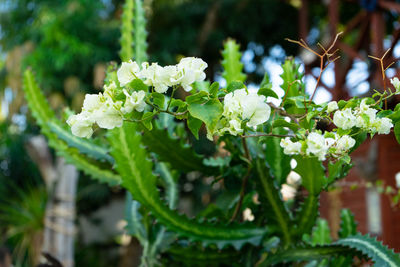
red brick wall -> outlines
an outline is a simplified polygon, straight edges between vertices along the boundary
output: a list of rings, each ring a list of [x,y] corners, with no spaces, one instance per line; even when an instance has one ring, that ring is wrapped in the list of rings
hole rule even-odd
[[[395,188],[395,174],[400,171],[400,146],[396,141],[393,134],[376,136],[372,141],[368,140],[352,154],[356,166],[353,167],[346,178],[341,183],[345,185],[340,189],[333,192],[324,192],[321,196],[321,205],[320,209],[321,215],[329,221],[331,228],[335,233],[338,229],[340,210],[342,208],[348,208],[353,212],[358,223],[358,230],[363,233],[368,233],[368,224],[365,181],[376,177],[384,181],[386,185],[390,185]],[[396,208],[392,207],[388,197],[384,195],[380,196],[381,203],[382,225],[382,233],[378,238],[384,241],[383,242],[400,253],[400,208]],[[371,153],[370,149],[374,149],[373,142],[376,142],[376,157],[371,157]],[[376,169],[371,176],[371,172],[365,171],[365,169],[370,169],[371,164],[375,164]],[[357,189],[350,189],[350,185],[355,183],[358,185]]]

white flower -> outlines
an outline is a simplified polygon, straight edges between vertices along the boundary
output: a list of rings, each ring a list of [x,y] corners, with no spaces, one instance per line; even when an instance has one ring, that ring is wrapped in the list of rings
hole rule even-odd
[[[256,126],[265,122],[269,119],[271,111],[269,105],[265,103],[265,96],[259,96],[255,91],[247,92],[246,89],[239,89],[226,95],[224,99],[224,110],[223,115],[228,118],[237,118],[243,120],[249,120],[246,125],[250,127]]]
[[[282,186],[280,192],[282,195],[283,200],[286,201],[293,199],[296,195],[297,189],[287,184],[282,184]]]
[[[102,97],[101,94],[86,94],[85,97],[83,104],[82,111],[92,112],[102,107],[103,103],[101,97]]]
[[[114,95],[114,93],[117,88],[117,86],[115,82],[113,81],[108,85],[105,84],[103,88],[104,88],[105,95],[106,94],[107,94],[111,96],[112,95]]]
[[[284,153],[288,155],[293,155],[302,153],[301,152],[301,146],[302,146],[300,142],[292,142],[289,137],[284,138],[286,139],[281,139],[280,144],[280,146],[284,149]]]
[[[168,89],[169,88],[168,84],[169,78],[168,73],[165,73],[164,68],[160,66],[156,63],[153,63],[149,66],[148,66],[141,71],[141,77],[145,79],[144,83],[149,86],[154,86],[154,90],[159,93],[165,93]]]
[[[159,76],[159,81],[170,87],[178,84],[177,75],[178,77],[178,69],[176,65],[173,65],[169,66],[164,66]]]
[[[204,72],[208,65],[202,59],[193,57],[187,57],[182,59],[177,66],[178,70],[178,74],[176,76],[174,80],[175,82],[179,82],[185,91],[191,91],[192,87],[191,85],[195,82],[203,81],[206,76]]]
[[[336,126],[345,130],[348,129],[352,128],[356,123],[356,117],[352,114],[352,110],[349,108],[343,110],[339,110],[335,112],[333,117],[333,121]]]
[[[330,113],[338,109],[339,109],[338,105],[336,101],[332,101],[328,103],[327,108],[327,112]]]
[[[338,153],[342,153],[349,150],[353,147],[354,147],[355,143],[356,143],[355,139],[354,139],[348,135],[344,135],[338,139],[336,144],[336,148]]]
[[[393,77],[390,81],[395,88],[396,89],[395,94],[397,94],[395,95],[400,94],[400,82],[398,78],[396,76],[394,79]]]
[[[311,155],[312,154],[318,157],[319,160],[325,160],[326,158],[326,154],[329,148],[329,147],[326,142],[324,137],[321,134],[313,132],[308,135],[307,140],[307,147],[306,151],[307,155]]]
[[[139,112],[142,112],[144,109],[146,105],[145,101],[144,100],[145,96],[145,92],[143,91],[134,91],[130,96],[126,89],[123,89],[123,91],[126,96],[126,101],[124,106],[121,111],[125,114],[128,113],[132,112],[133,108],[134,109]]]
[[[364,109],[364,111],[359,113],[356,118],[356,126],[360,128],[362,128],[366,130],[370,130],[372,124],[374,124],[376,117],[377,110],[370,108],[366,108],[368,109]]]
[[[298,187],[301,183],[301,176],[297,173],[293,171],[290,171],[290,172],[287,177],[286,180],[287,184],[292,186],[294,187]]]
[[[369,109],[369,105],[367,103],[366,105],[367,99],[365,98],[363,99],[361,100],[363,101],[361,101],[359,109],[361,113],[362,113],[368,110]]]
[[[392,120],[388,118],[381,118],[375,120],[372,126],[374,127],[379,134],[389,134],[392,127],[393,127]]]
[[[244,98],[240,101],[243,111],[242,117],[246,119],[251,119],[247,122],[247,126],[252,127],[259,125],[265,122],[269,119],[271,111],[270,106],[265,102],[266,98],[262,95],[257,95],[257,93],[252,91]]]
[[[223,115],[226,117],[238,117],[240,114],[241,107],[240,102],[240,97],[238,97],[240,93],[240,92],[235,93],[231,92],[232,93],[228,93],[224,98],[224,108]]]
[[[94,122],[90,117],[88,113],[84,112],[81,113],[76,115],[72,115],[68,118],[67,123],[71,128],[71,132],[76,136],[80,137],[89,138],[93,133],[93,131],[92,126]]]
[[[123,62],[120,68],[118,69],[117,74],[118,80],[121,86],[124,86],[133,80],[140,77],[137,76],[140,70],[140,69],[139,65],[135,62],[131,60],[128,62]]]
[[[400,188],[400,172],[399,172],[398,173],[397,172],[395,176],[396,184],[397,188]]]
[[[233,119],[229,121],[229,127],[225,127],[223,130],[223,131],[227,131],[232,135],[237,136],[235,135],[241,134],[243,133],[243,129],[241,127],[241,123],[237,119]]]
[[[112,129],[116,127],[121,127],[123,122],[123,118],[121,113],[115,107],[121,104],[119,103],[115,103],[105,102],[101,109],[97,110],[94,114],[93,112],[93,117],[96,122],[100,128],[108,129]]]

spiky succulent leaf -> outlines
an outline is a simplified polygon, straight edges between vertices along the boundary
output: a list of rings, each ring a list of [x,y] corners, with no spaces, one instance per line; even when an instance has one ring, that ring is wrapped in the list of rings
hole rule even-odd
[[[111,171],[111,168],[105,164],[105,166],[100,165],[80,152],[79,150],[70,146],[53,132],[51,130],[49,125],[52,123],[57,125],[61,125],[61,122],[57,121],[55,115],[35,81],[32,73],[29,69],[24,72],[24,90],[26,99],[33,116],[41,128],[42,133],[47,137],[50,146],[56,150],[57,154],[65,158],[67,162],[73,164],[80,170],[98,180],[98,181],[107,183],[111,185],[115,185],[119,184],[121,180],[119,176]]]
[[[164,186],[166,190],[166,196],[170,209],[175,209],[177,204],[179,191],[178,190],[176,182],[177,179],[173,177],[178,173],[173,173],[169,168],[166,163],[160,162],[157,165],[156,169],[160,174],[160,176],[165,185]]]
[[[131,193],[127,192],[126,196],[125,213],[125,219],[127,223],[126,227],[124,228],[126,229],[128,234],[135,236],[139,241],[142,245],[145,242],[147,233],[143,223],[142,222],[142,216],[139,211],[140,205],[140,203],[132,199]]]
[[[233,39],[229,39],[224,43],[224,47],[222,53],[223,60],[222,61],[223,71],[222,75],[225,79],[228,86],[232,81],[239,81],[244,82],[247,76],[242,72],[243,68],[243,65],[240,60],[241,60],[240,46]]]
[[[299,237],[300,237],[304,234],[310,234],[313,227],[314,226],[319,213],[318,206],[319,208],[319,197],[315,195],[309,194],[306,198],[300,205],[300,207],[296,215],[295,220],[295,226],[296,227],[292,228],[294,233],[295,234]]]
[[[185,215],[180,215],[175,211],[168,208],[161,199],[156,186],[156,178],[152,172],[152,163],[147,157],[147,151],[142,147],[141,142],[142,137],[137,131],[135,124],[126,123],[120,128],[116,128],[109,132],[109,139],[112,148],[111,153],[115,160],[116,164],[116,168],[122,178],[122,185],[128,189],[134,198],[151,211],[156,218],[169,229],[192,240],[200,241],[205,245],[216,244],[220,249],[227,245],[232,245],[238,249],[245,243],[259,244],[261,240],[266,233],[268,229],[236,225],[209,224],[208,222],[201,223],[188,219]]]
[[[291,170],[290,163],[291,158],[287,155],[283,153],[283,149],[280,145],[280,139],[275,137],[268,137],[264,138],[266,146],[265,153],[265,158],[270,168],[270,172],[272,176],[276,179],[279,185],[286,182],[286,178]],[[272,133],[277,134],[283,134],[288,133],[282,129],[274,129]]]
[[[324,168],[319,160],[315,157],[308,157],[296,156],[295,158],[297,162],[297,166],[296,166],[295,170],[301,177],[302,184],[307,190],[310,194],[314,195],[318,195],[321,191],[323,187],[325,178],[324,173]]]
[[[121,30],[120,46],[121,44],[120,56],[121,60],[125,62],[133,58],[133,24],[134,4],[134,0],[126,0],[123,6],[123,8],[121,18],[121,25],[120,32]]]
[[[322,245],[329,244],[333,241],[332,240],[330,233],[330,229],[328,223],[325,219],[319,218],[317,221],[316,225],[313,230],[311,239],[312,245]]]
[[[94,159],[103,161],[107,161],[113,163],[113,159],[108,153],[107,149],[99,146],[93,142],[93,139],[86,139],[77,137],[72,134],[70,129],[67,129],[54,121],[49,121],[48,124],[52,132],[53,132],[61,139],[66,142],[69,146],[77,148],[80,152],[85,154]]]
[[[259,184],[259,188],[258,192],[263,200],[261,202],[263,206],[265,211],[265,215],[270,225],[274,224],[278,226],[276,230],[280,232],[283,241],[286,245],[291,243],[292,239],[290,231],[291,223],[291,219],[289,213],[284,205],[278,189],[273,178],[269,175],[269,171],[266,167],[264,161],[260,159],[256,162],[257,174],[257,183]]]
[[[336,244],[349,247],[361,252],[368,257],[374,262],[374,266],[379,267],[396,267],[400,266],[400,256],[393,251],[389,249],[380,242],[373,238],[368,235],[357,234],[357,235],[346,237],[348,238],[340,239],[334,244]]]
[[[299,262],[304,262],[314,260],[321,260],[326,258],[337,257],[341,256],[344,254],[353,252],[349,248],[337,245],[327,245],[323,246],[318,246],[310,247],[312,246],[291,248],[285,250],[281,250],[273,254],[268,255],[266,259],[258,264],[257,266],[261,267],[274,266],[274,265],[279,266],[280,263]]]
[[[237,261],[241,254],[234,250],[220,250],[206,249],[202,249],[191,247],[181,247],[175,246],[170,248],[167,252],[169,257],[173,258],[174,264],[179,262],[184,263],[188,266],[219,266],[219,264],[228,263],[232,264],[232,261]]]
[[[145,146],[152,152],[156,153],[159,157],[160,161],[167,162],[170,164],[173,169],[180,170],[184,172],[196,171],[200,171],[204,173],[209,174],[215,173],[217,169],[212,167],[207,167],[202,164],[203,158],[195,153],[192,148],[187,145],[182,144],[181,140],[177,138],[171,137],[166,129],[162,129],[155,127],[150,131],[144,130],[142,141]]]
[[[284,105],[285,110],[293,114],[298,114],[303,113],[304,109],[300,106],[296,105],[296,101],[290,99],[294,99],[300,96],[304,90],[304,84],[300,82],[303,76],[299,71],[300,64],[296,64],[293,58],[288,58],[282,65],[283,72],[280,77],[283,79],[283,83],[281,87],[285,92],[285,97],[284,95],[285,100]]]
[[[147,51],[147,37],[146,24],[145,13],[143,9],[143,0],[126,0],[124,5],[122,14],[121,19],[121,31],[120,46],[121,44],[120,56],[121,60],[125,62],[133,58],[139,64],[143,62],[148,60]]]
[[[134,34],[134,57],[136,62],[141,63],[148,60],[147,49],[148,45],[147,43],[147,39],[146,22],[145,13],[143,7],[143,0],[135,0],[134,13],[134,30],[133,28]]]
[[[341,218],[339,234],[340,237],[343,238],[354,235],[357,233],[357,225],[355,221],[354,216],[350,210],[348,209],[342,209],[341,212]]]

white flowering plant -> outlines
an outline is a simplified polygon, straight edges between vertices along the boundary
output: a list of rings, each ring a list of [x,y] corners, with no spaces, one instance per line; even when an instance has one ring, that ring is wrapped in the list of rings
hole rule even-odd
[[[126,231],[143,245],[142,266],[201,263],[205,266],[213,265],[230,266],[270,266],[293,262],[308,262],[325,266],[350,266],[355,259],[372,259],[377,266],[400,266],[399,256],[368,235],[358,234],[353,216],[349,210],[342,210],[339,239],[332,240],[327,222],[318,216],[319,195],[334,186],[338,180],[344,178],[351,167],[351,153],[369,136],[394,132],[398,141],[400,134],[400,105],[393,110],[386,109],[382,103],[400,91],[400,83],[396,77],[392,81],[395,91],[388,88],[369,97],[315,104],[305,90],[303,76],[294,60],[289,57],[282,66],[284,96],[279,98],[266,74],[257,91],[247,87],[238,45],[232,39],[225,42],[222,54],[223,77],[227,86],[206,79],[207,63],[197,57],[182,57],[176,65],[161,66],[156,62],[148,62],[144,13],[140,0],[127,0],[122,18],[121,65],[111,64],[108,69],[103,92],[96,94],[87,94],[80,113],[68,115],[66,124],[56,118],[36,84],[31,70],[26,70],[24,80],[26,97],[33,114],[52,147],[76,167],[94,178],[113,186],[121,186],[127,190]],[[177,179],[195,175],[200,179],[211,179],[210,191],[218,184],[215,204],[211,203],[193,220],[176,210],[179,194]],[[207,155],[196,153],[192,147],[204,135],[215,152]]]

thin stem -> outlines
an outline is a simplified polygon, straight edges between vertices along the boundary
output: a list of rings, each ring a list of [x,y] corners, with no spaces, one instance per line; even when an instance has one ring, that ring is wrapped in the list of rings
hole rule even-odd
[[[175,87],[177,86],[174,86],[171,94],[170,99],[167,106],[166,111],[169,111],[169,108],[171,104],[174,94],[177,88]]]
[[[233,222],[235,220],[239,213],[240,212],[243,201],[248,180],[250,176],[252,166],[249,164],[245,175],[243,179],[240,193],[239,200],[236,206],[233,214],[229,222]],[[247,144],[246,139],[242,137],[242,144],[244,149],[244,153],[246,158],[248,161],[249,162],[251,162],[251,158]]]
[[[380,58],[373,56],[369,55],[368,57],[369,57],[375,60],[379,61],[381,69],[382,78],[384,89],[384,95],[386,92],[386,78],[385,71],[395,62],[390,63],[385,69],[384,65],[384,62],[383,62],[386,55],[387,55],[391,48],[390,48],[386,50],[386,51],[381,58]],[[385,109],[387,109],[387,98],[384,99],[385,103]]]
[[[272,103],[268,103],[270,102],[266,103],[272,108],[277,111],[278,111],[279,115],[285,116],[288,117],[297,124],[299,124],[299,122],[297,118],[293,115],[286,112],[282,107],[278,107]]]
[[[261,133],[257,134],[254,134],[241,136],[244,138],[259,137],[265,136],[274,137],[284,138],[282,137],[296,137],[293,135],[283,135],[267,133]]]
[[[146,100],[145,102],[149,105],[155,109],[159,112],[165,113],[175,116],[181,116],[186,114],[187,112],[188,114],[188,110],[186,110],[183,112],[172,112],[168,110],[162,110],[157,107],[157,106],[150,102],[151,101]]]
[[[320,59],[320,73],[317,79],[316,85],[311,97],[309,103],[311,103],[314,96],[318,87],[321,77],[323,73],[330,63],[331,63],[337,60],[340,56],[338,56],[332,60],[331,58],[338,50],[337,48],[334,52],[330,52],[334,47],[335,46],[339,36],[343,33],[339,32],[335,37],[333,41],[330,46],[326,49],[319,43],[317,44],[323,51],[323,53],[321,54],[311,49],[303,39],[300,39],[300,41],[297,41],[286,38],[287,41],[297,44],[315,55]],[[327,59],[328,64],[325,64],[324,58],[326,57]],[[307,114],[307,107],[305,102],[305,109]]]

